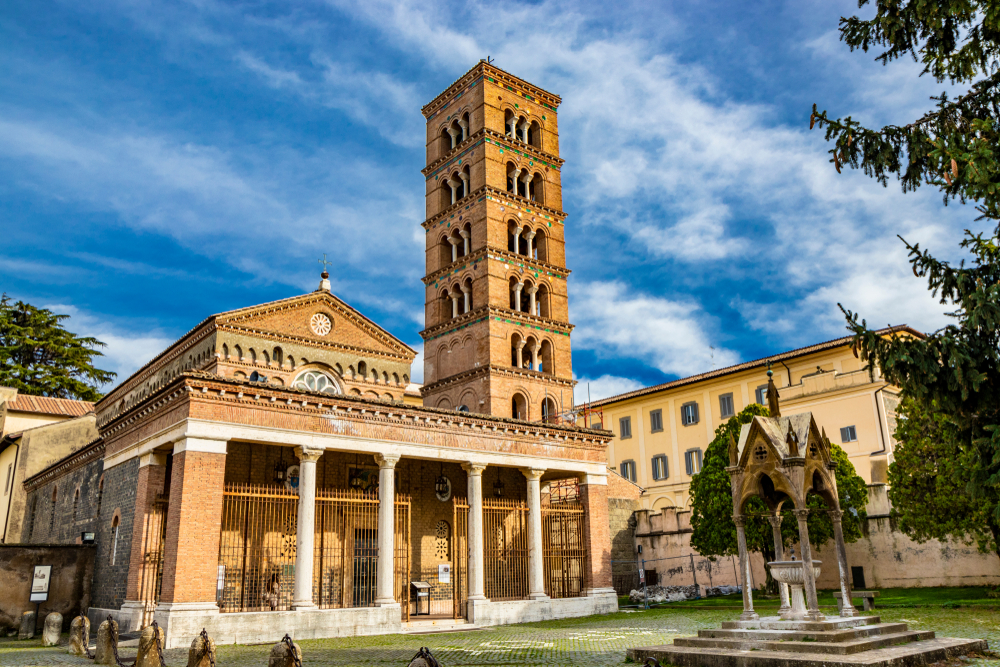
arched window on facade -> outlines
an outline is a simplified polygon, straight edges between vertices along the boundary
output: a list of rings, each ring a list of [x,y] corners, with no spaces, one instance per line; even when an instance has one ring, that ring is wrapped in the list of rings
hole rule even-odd
[[[541,150],[541,129],[539,123],[532,120],[528,128],[528,139],[527,143],[536,148]]]
[[[229,359],[229,350],[228,345],[224,343],[222,347],[222,353],[223,359]]]
[[[548,341],[542,341],[538,355],[539,359],[539,364],[538,371],[548,374],[554,374],[553,348],[551,343]]]
[[[511,366],[515,368],[524,368],[524,360],[523,356],[524,352],[524,340],[520,335],[515,333],[511,338]]]
[[[472,231],[470,223],[466,223],[459,232],[459,235],[462,240],[461,251],[461,255],[464,257],[470,254],[472,250]]]
[[[48,529],[48,533],[51,539],[54,528],[54,521],[56,513],[57,493],[57,487],[54,486],[52,491],[50,512],[49,519]]]
[[[367,378],[367,364],[363,361],[359,361],[357,365],[357,373],[360,378],[363,379]]]
[[[80,491],[78,487],[75,491],[74,496],[72,510],[72,520],[75,524],[78,518],[78,514],[80,495]]]
[[[523,291],[525,284],[517,279],[516,277],[511,277],[509,281],[510,305],[511,310],[520,311],[522,302],[525,297]]]
[[[235,356],[235,360],[238,361],[242,361],[243,359],[243,355],[242,348],[238,345],[234,347]]]
[[[292,388],[335,395],[343,393],[339,383],[330,375],[317,370],[307,370],[299,375],[291,384]]]
[[[528,420],[527,403],[523,394],[516,393],[512,396],[511,403],[511,417],[515,419]]]
[[[545,204],[544,193],[544,179],[540,173],[535,173],[532,177],[528,195],[529,199],[544,205]]]
[[[518,185],[522,171],[522,170],[511,161],[506,164],[506,188],[509,193],[514,194],[518,194]]]
[[[283,353],[281,347],[275,347],[273,351],[273,361],[278,368],[282,367],[284,358],[283,357]]]

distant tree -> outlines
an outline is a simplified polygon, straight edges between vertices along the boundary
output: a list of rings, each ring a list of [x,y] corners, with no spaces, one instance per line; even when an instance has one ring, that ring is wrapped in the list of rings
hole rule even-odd
[[[945,203],[974,201],[979,220],[986,220],[993,228],[992,235],[974,234],[967,229],[961,245],[970,255],[969,265],[953,266],[906,242],[914,275],[926,278],[933,297],[952,307],[955,322],[923,338],[877,335],[858,314],[841,306],[854,337],[855,352],[871,369],[880,368],[885,380],[899,387],[915,414],[927,415],[945,431],[963,465],[946,468],[952,484],[988,506],[1000,486],[1000,246],[1000,166],[997,161],[1000,121],[1000,3],[995,0],[929,0],[922,2],[878,2],[873,19],[841,18],[841,39],[852,49],[884,49],[877,59],[884,64],[908,55],[924,64],[922,73],[969,89],[953,99],[944,93],[934,99],[937,107],[907,125],[868,129],[851,118],[831,119],[814,105],[810,126],[826,127],[826,140],[834,142],[830,159],[839,173],[843,166],[860,169],[886,186],[889,176],[897,177],[905,193],[926,185],[940,189]],[[993,504],[995,517],[1000,521],[1000,504]]]
[[[993,552],[1000,556],[1000,523],[997,519],[997,508],[1000,502],[994,486],[974,496],[968,493],[962,470],[968,465],[967,459],[974,455],[974,450],[964,447],[965,434],[942,412],[926,413],[919,403],[911,399],[904,399],[899,407],[893,463],[889,467],[888,478],[892,513],[900,529],[920,543],[930,539],[946,540],[951,539],[968,544],[975,543],[981,553]]]
[[[80,337],[66,330],[61,323],[70,316],[53,314],[50,310],[36,307],[21,301],[13,302],[5,293],[0,299],[0,386],[14,387],[24,394],[92,401],[100,399],[102,395],[97,388],[115,379],[116,373],[96,368],[93,364],[95,358],[103,355],[98,349],[106,345],[93,337]]]
[[[742,425],[750,422],[755,415],[768,416],[768,409],[754,402],[719,427],[704,456],[702,470],[691,480],[691,546],[706,557],[737,555],[738,551],[735,524],[732,519],[733,507],[730,476],[726,469],[729,464],[729,436],[738,441]],[[845,542],[854,542],[862,536],[862,524],[866,520],[867,484],[858,476],[843,449],[831,442],[831,456],[836,465],[835,474],[841,508],[844,512],[842,523]],[[775,553],[772,528],[766,516],[769,512],[762,499],[752,498],[743,512],[746,516],[745,531],[748,550],[761,553],[767,563],[775,559]],[[824,501],[815,494],[807,497],[807,507],[816,511],[810,513],[807,523],[811,544],[817,549],[833,538],[833,526]],[[785,549],[798,541],[798,525],[788,506],[783,509],[782,536]],[[768,587],[771,581],[768,572]]]

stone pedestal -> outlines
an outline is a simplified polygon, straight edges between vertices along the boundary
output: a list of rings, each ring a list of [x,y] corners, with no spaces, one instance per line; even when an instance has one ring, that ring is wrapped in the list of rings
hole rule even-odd
[[[118,635],[118,625],[116,621],[110,619],[102,622],[98,629],[97,634],[95,654],[95,664],[112,665],[116,665],[114,656],[113,641]]]
[[[26,611],[22,613],[19,631],[18,634],[18,639],[24,640],[33,638],[35,634],[36,616],[35,611]]]
[[[43,629],[42,642],[43,646],[57,646],[60,639],[63,622],[63,618],[61,614],[57,612],[51,612],[46,616]]]
[[[210,636],[206,635],[200,635],[193,640],[189,652],[187,667],[214,667],[215,661],[215,643]]]
[[[291,646],[283,640],[274,646],[269,657],[268,667],[296,667],[296,657],[301,664],[302,654],[300,647],[292,641]]]
[[[83,657],[87,656],[89,642],[90,622],[88,618],[84,616],[78,616],[72,622],[70,628],[69,646],[68,651],[71,654]]]
[[[159,656],[159,651],[164,643],[164,634],[162,629],[157,626],[150,625],[144,628],[140,636],[137,656],[134,667],[161,667]]]

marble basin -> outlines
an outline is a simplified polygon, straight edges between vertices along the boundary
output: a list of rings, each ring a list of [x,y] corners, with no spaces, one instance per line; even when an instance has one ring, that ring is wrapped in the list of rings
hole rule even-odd
[[[778,582],[791,585],[804,586],[804,572],[803,561],[777,561],[767,563],[771,570],[772,577]],[[821,561],[814,560],[812,561],[815,580],[819,578],[820,572]]]

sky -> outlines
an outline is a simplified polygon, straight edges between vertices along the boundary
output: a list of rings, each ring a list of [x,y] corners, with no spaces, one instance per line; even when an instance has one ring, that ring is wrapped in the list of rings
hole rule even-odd
[[[109,0],[93,3],[36,0],[0,8],[0,292],[71,316],[67,328],[107,342],[102,364],[123,379],[210,314],[314,291],[324,252],[331,260],[332,291],[416,349],[422,350],[424,249],[424,121],[420,109],[482,58],[563,98],[559,114],[571,319],[577,399],[597,398],[847,335],[839,302],[874,325],[906,324],[927,332],[946,324],[946,310],[911,273],[900,236],[956,261],[963,228],[977,229],[972,207],[945,205],[931,188],[904,195],[895,182],[886,188],[857,172],[835,173],[821,130],[808,130],[812,104],[871,126],[910,122],[932,106],[928,98],[943,89],[909,60],[884,66],[839,42],[838,19],[858,12],[856,2],[839,0],[656,2],[507,1],[502,3],[308,0]],[[422,356],[411,375],[421,380]]]

